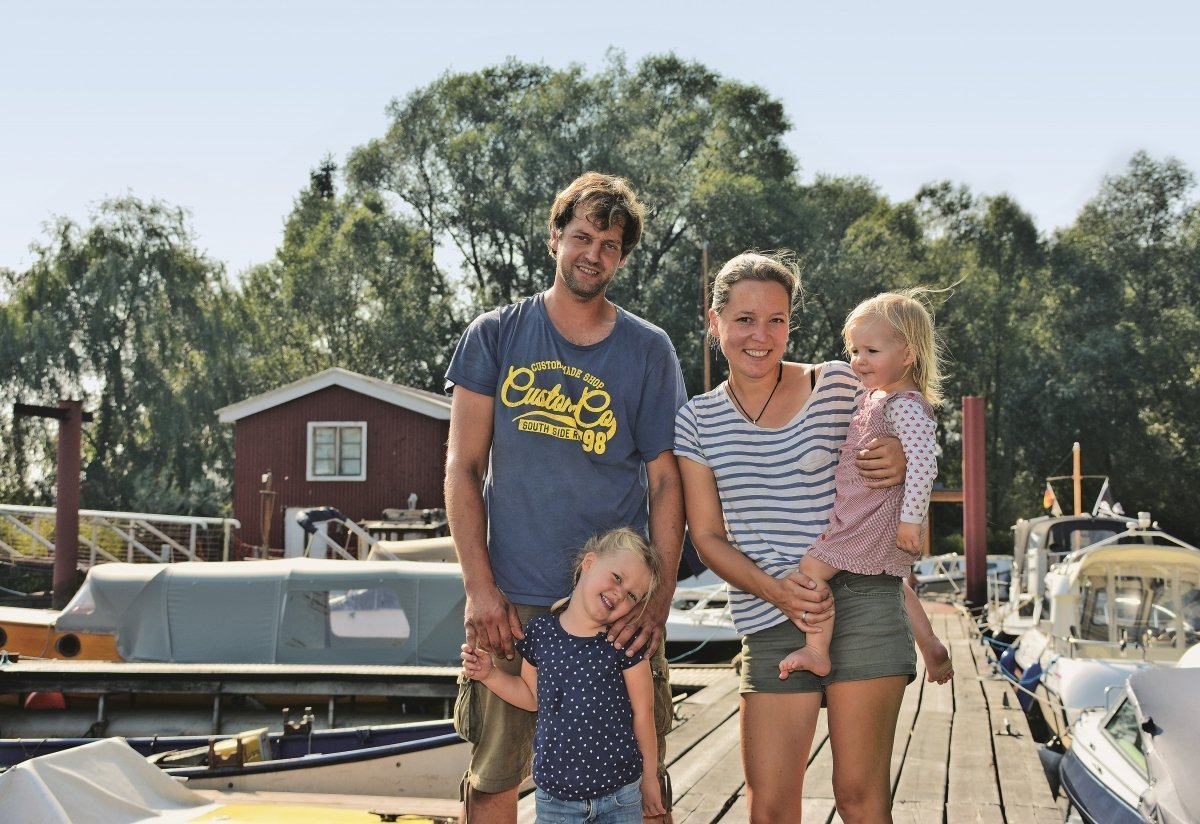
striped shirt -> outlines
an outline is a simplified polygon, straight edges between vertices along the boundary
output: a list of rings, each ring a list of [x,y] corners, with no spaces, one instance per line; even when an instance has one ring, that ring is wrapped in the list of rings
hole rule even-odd
[[[780,579],[795,570],[801,557],[826,528],[835,498],[835,473],[840,445],[844,442],[860,384],[847,363],[835,360],[823,364],[817,384],[804,406],[789,423],[776,429],[752,425],[734,407],[723,384],[711,392],[694,397],[676,414],[674,454],[708,467],[714,473],[729,540],[767,574]],[[773,605],[731,586],[731,611],[738,633],[745,635],[784,622],[787,617]]]

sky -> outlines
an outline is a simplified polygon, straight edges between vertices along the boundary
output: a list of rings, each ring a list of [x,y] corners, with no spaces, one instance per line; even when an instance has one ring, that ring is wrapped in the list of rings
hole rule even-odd
[[[23,271],[58,216],[86,224],[99,202],[128,194],[186,209],[200,249],[234,276],[274,256],[284,221],[312,169],[328,154],[336,161],[387,130],[385,107],[447,72],[472,72],[512,57],[561,69],[573,63],[599,71],[610,48],[622,51],[631,65],[645,55],[673,52],[734,80],[759,86],[782,102],[793,127],[787,138],[808,183],[818,174],[865,176],[893,200],[909,199],[926,182],[950,180],[983,195],[1009,194],[1048,232],[1073,222],[1080,208],[1141,149],[1160,159],[1173,156],[1200,175],[1200,5],[1193,2],[1038,0],[989,4],[964,2],[719,3],[706,0],[603,5],[523,0],[512,3],[338,0],[146,0],[0,2],[0,267]]]

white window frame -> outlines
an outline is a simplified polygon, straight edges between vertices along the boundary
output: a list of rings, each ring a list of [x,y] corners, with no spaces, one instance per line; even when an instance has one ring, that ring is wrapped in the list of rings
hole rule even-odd
[[[368,429],[366,421],[308,421],[307,426],[306,463],[306,480],[312,482],[360,482],[366,480],[367,470],[367,447]],[[331,428],[358,428],[362,432],[360,473],[356,475],[314,475],[314,429],[319,428]],[[336,442],[340,445],[340,436]],[[335,462],[340,465],[340,458]]]

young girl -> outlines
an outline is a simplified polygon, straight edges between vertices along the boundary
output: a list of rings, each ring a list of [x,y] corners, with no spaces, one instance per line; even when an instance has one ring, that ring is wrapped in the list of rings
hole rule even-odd
[[[519,676],[508,674],[495,667],[489,655],[469,653],[466,644],[462,648],[463,672],[512,705],[537,712],[533,768],[536,791],[537,820],[620,824],[665,815],[657,774],[657,743],[653,715],[653,684],[648,660],[641,655],[629,656],[606,640],[607,628],[634,609],[643,608],[659,579],[659,556],[641,535],[623,527],[590,539],[574,562],[572,594],[526,624],[524,640],[516,643],[524,659]]]
[[[852,368],[864,386],[839,455],[836,473],[836,497],[829,526],[801,560],[799,570],[807,576],[827,582],[841,570],[862,574],[888,574],[907,579],[913,558],[921,553],[921,531],[937,469],[934,455],[936,423],[932,406],[941,403],[939,351],[929,313],[919,299],[926,290],[915,289],[897,293],[883,293],[862,303],[847,316],[843,333]],[[869,489],[855,466],[855,456],[869,440],[890,434],[900,439],[908,467],[904,485],[881,489]],[[906,610],[931,681],[945,683],[954,675],[951,661],[915,596],[905,598]],[[803,647],[790,653],[779,664],[781,680],[799,669],[826,676],[832,668],[829,651],[834,619],[830,619],[822,633],[808,633]]]

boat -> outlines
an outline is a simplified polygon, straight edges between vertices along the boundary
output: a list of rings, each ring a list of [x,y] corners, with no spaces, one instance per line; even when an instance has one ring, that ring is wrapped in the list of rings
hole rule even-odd
[[[469,761],[469,746],[455,733],[452,720],[421,721],[400,724],[316,730],[313,715],[308,714],[274,734],[263,728],[228,736],[149,736],[124,738],[128,745],[169,774],[193,787],[247,792],[303,790],[307,792],[390,795],[438,798],[457,798],[459,780]],[[91,744],[99,738],[0,739],[0,769],[8,769],[31,758]]]
[[[733,622],[729,600],[729,589],[726,582],[710,570],[705,569],[698,574],[681,579],[677,583],[666,625],[666,654],[670,662],[707,663],[732,660],[741,650],[741,641]]]
[[[1002,594],[998,591],[988,600],[983,619],[983,636],[992,642],[998,656],[1024,632],[1037,624],[1048,610],[1048,603],[1045,599],[1044,579],[1049,569],[1068,554],[1127,530],[1131,520],[1079,514],[1066,516],[1042,516],[1030,519],[1020,519],[1013,527],[1013,553],[1007,591]]]
[[[666,654],[670,662],[705,663],[730,660],[741,650],[741,643],[733,622],[729,604],[728,585],[711,570],[703,569],[699,573],[678,579],[666,624]],[[369,560],[407,560],[434,563],[456,563],[457,558],[452,538],[448,537],[396,541],[380,540],[372,545],[367,556]]]
[[[1145,822],[1172,824],[1200,821],[1200,787],[1194,779],[1195,754],[1200,751],[1200,718],[1195,711],[1196,696],[1200,694],[1200,668],[1181,666],[1177,668],[1144,670],[1131,675],[1122,689],[1111,692],[1110,706],[1084,710],[1073,726],[1074,745],[1062,756],[1058,766],[1059,783],[1068,801],[1068,819],[1075,812],[1088,824],[1130,824]]]
[[[946,595],[958,598],[964,594],[967,562],[965,556],[956,552],[923,557],[913,562],[912,570],[916,583],[914,590],[918,595]],[[989,601],[1007,598],[1013,563],[1012,556],[997,554],[986,555],[987,574],[987,592]]]
[[[1031,727],[1045,723],[1044,735],[1055,736],[1069,746],[1071,726],[1084,709],[1104,705],[1105,690],[1121,686],[1133,672],[1149,667],[1175,666],[1188,649],[1196,645],[1200,631],[1200,550],[1154,527],[1147,513],[1140,513],[1138,523],[1127,530],[1067,555],[1046,574],[1044,588],[1049,607],[1037,624],[1025,631],[1015,643],[1011,657],[1001,657],[1002,670],[1023,687],[1023,705],[1033,717]]]
[[[0,775],[0,793],[6,820],[63,824],[88,821],[122,824],[150,822],[220,821],[235,822],[268,821],[319,821],[323,824],[367,824],[405,819],[422,803],[399,797],[383,798],[383,786],[368,796],[329,795],[312,804],[312,794],[229,794],[196,788],[157,768],[120,738],[107,738],[66,750],[27,760]],[[425,815],[418,819],[440,824],[454,820],[444,816]]]
[[[458,666],[465,595],[459,566],[406,561],[345,563],[337,560],[296,558],[273,560],[189,562],[163,564],[107,563],[91,567],[79,591],[61,612],[12,607],[0,610],[1,646],[10,653],[43,658],[135,662]]]

